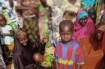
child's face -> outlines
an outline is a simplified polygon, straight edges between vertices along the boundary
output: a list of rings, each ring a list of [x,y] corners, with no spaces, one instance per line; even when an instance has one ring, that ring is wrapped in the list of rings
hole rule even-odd
[[[6,22],[4,18],[0,16],[0,24],[1,26],[5,26],[6,24]]]
[[[64,27],[61,29],[60,28],[60,33],[61,39],[65,44],[69,43],[72,39],[73,31],[69,28],[71,27],[66,26]]]
[[[33,58],[35,61],[40,63],[43,62],[43,56],[39,53],[35,53],[33,56]]]
[[[87,17],[83,17],[83,18],[79,20],[80,23],[83,27],[87,22],[88,17],[87,19]]]

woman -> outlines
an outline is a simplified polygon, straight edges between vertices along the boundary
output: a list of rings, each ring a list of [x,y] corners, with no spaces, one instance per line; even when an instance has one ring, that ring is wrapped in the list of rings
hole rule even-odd
[[[102,68],[104,65],[105,57],[104,59],[105,46],[104,48],[105,44],[105,41],[104,43],[105,39],[105,32],[101,30],[103,29],[102,28],[100,29],[98,28],[93,34],[86,37],[82,39],[78,40],[78,41],[81,45],[84,53],[85,63],[85,64],[81,66],[81,69],[102,69]]]
[[[94,30],[95,26],[94,28],[94,23],[93,22],[89,17],[87,13],[85,11],[81,10],[82,11],[79,11],[76,18],[76,22],[74,24],[74,31],[73,38],[74,40],[78,40],[82,38],[84,38],[88,35],[92,34]]]
[[[22,11],[23,19],[23,28],[25,28],[27,30],[28,36],[30,39],[30,40],[35,42],[36,41],[39,40],[38,29],[38,24],[36,19],[37,13],[37,9],[38,5],[35,0],[17,0],[18,4],[17,2],[17,9],[18,11]],[[37,39],[38,40],[36,40],[36,39]]]
[[[81,69],[102,69],[103,66],[105,61],[105,56],[104,58],[105,50],[105,24],[104,19],[101,19],[101,22],[98,24],[101,24],[97,26],[93,34],[90,35],[86,37],[79,40],[77,41],[81,44],[84,54],[85,62],[84,66],[83,64]]]
[[[37,52],[42,53],[44,51],[45,47],[45,43],[41,44],[43,43],[36,42],[38,43],[34,42],[36,43],[30,41],[27,36],[27,34],[25,30],[23,29],[21,29],[17,32],[16,37],[15,45],[13,53],[14,64],[14,68],[17,69],[36,69],[37,65],[36,67],[36,63],[33,59],[33,54]]]

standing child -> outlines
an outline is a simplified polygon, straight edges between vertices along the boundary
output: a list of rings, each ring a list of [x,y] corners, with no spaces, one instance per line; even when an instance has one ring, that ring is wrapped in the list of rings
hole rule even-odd
[[[57,66],[56,67],[60,69],[80,69],[80,65],[83,64],[84,64],[84,60],[83,53],[82,49],[79,43],[73,40],[72,41],[73,29],[73,23],[72,22],[68,20],[65,20],[61,22],[59,26],[60,33],[61,39],[61,41],[57,42],[56,48],[55,51],[55,59],[57,60],[56,63]]]
[[[12,27],[6,24],[6,17],[5,19],[4,15],[0,14],[0,23],[1,29],[0,33],[1,39],[1,44],[5,50],[6,46],[11,52],[12,55],[12,51],[14,46],[14,41],[13,37],[14,33],[13,32]],[[6,54],[9,52],[6,52],[5,56],[7,57],[5,58],[9,58],[9,54],[8,57]]]

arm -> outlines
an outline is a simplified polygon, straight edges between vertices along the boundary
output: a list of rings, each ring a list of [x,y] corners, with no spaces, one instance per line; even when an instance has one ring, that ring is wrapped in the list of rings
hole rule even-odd
[[[37,8],[38,6],[38,4],[36,3],[24,3],[23,1],[22,6],[26,7]]]
[[[13,0],[9,0],[10,7],[13,8],[14,5]]]
[[[34,9],[31,7],[22,5],[22,0],[17,0],[17,4],[16,9],[19,10],[25,10]]]
[[[5,33],[0,35],[3,37],[8,36],[13,36],[14,34],[15,33],[11,30],[10,29],[10,34]]]
[[[16,6],[16,10],[26,10],[33,9],[31,7],[27,7],[21,6]]]

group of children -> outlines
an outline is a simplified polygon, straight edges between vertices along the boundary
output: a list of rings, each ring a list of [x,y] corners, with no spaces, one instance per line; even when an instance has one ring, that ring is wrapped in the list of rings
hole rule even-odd
[[[22,27],[26,29],[24,30],[27,30],[27,34],[25,34],[24,39],[22,39],[23,37],[20,33],[19,35],[18,34],[10,24],[7,24],[7,20],[3,14],[0,14],[0,36],[2,49],[0,52],[0,68],[2,69],[6,69],[6,64],[10,63],[9,58],[11,58],[13,54],[12,53],[13,50],[16,49],[16,43],[18,42],[18,44],[17,46],[25,46],[23,47],[17,48],[19,53],[19,55],[16,54],[17,52],[17,50],[15,50],[15,54],[16,56],[14,58],[13,56],[14,61],[15,69],[18,69],[20,66],[20,69],[26,68],[23,66],[25,65],[27,69],[29,63],[30,65],[33,61],[37,62],[35,63],[37,66],[37,63],[41,65],[43,67],[42,69],[62,69],[81,69],[81,65],[84,64],[85,64],[84,50],[81,49],[83,49],[81,45],[83,44],[77,41],[85,37],[92,34],[93,32],[94,34],[95,26],[93,22],[87,13],[88,12],[83,11],[83,10],[78,11],[77,17],[75,23],[74,23],[68,19],[63,20],[62,18],[60,21],[60,17],[58,17],[59,23],[59,27],[58,25],[56,29],[56,26],[54,27],[51,26],[52,24],[49,24],[51,27],[48,27],[48,21],[47,20],[51,21],[50,20],[50,18],[48,18],[48,14],[46,6],[43,0],[41,0],[41,2],[38,8],[39,12],[38,14],[40,14],[38,19],[39,20],[35,20],[37,15],[35,16],[26,17],[25,12],[24,13],[24,23],[22,23],[26,26]],[[44,54],[42,54],[38,52],[34,51],[31,53],[30,53],[35,47],[37,50],[38,46],[33,47],[35,46],[34,45],[28,49],[29,46],[27,46],[28,39],[29,38],[33,39],[32,41],[34,41],[34,37],[35,35],[35,38],[45,42],[46,43],[45,47]],[[33,60],[29,60],[25,63],[20,62],[22,64],[17,64],[18,62],[17,60],[26,60],[30,58],[33,58]],[[56,34],[56,32],[57,32],[57,35],[55,38],[58,37],[60,38],[60,39],[61,40],[55,39],[50,39],[53,38],[52,35],[53,34]],[[103,11],[105,11],[104,10],[100,13],[102,13],[101,18],[103,18],[104,20],[105,15]],[[27,53],[33,55],[33,57],[31,56],[27,56],[27,58],[22,58],[25,57],[26,57]],[[54,32],[51,31],[55,29],[56,30],[59,30],[59,32],[58,31]],[[36,12],[33,14],[37,14],[38,13],[34,10],[32,11]],[[37,37],[37,34],[40,35],[40,38]],[[28,34],[28,37],[27,39],[25,36]],[[15,35],[18,35],[18,36],[19,38],[18,39]],[[50,30],[50,34],[49,32],[48,28],[50,28]],[[28,32],[30,29],[31,33],[29,33]],[[29,10],[30,14],[32,13]],[[30,35],[32,35],[33,37],[29,36]],[[38,21],[38,25],[36,22]],[[58,33],[59,33],[60,37],[58,35]],[[2,53],[3,51],[3,55],[2,57]],[[27,5],[26,3],[25,7]],[[52,23],[54,21],[53,19]],[[39,29],[39,30],[37,29],[38,27]],[[39,42],[37,41],[36,41],[34,42]],[[19,57],[16,57],[17,55]],[[58,10],[56,7],[55,8]],[[69,14],[68,11],[67,13]],[[51,41],[54,40],[53,42]],[[20,55],[21,52],[21,57]],[[76,15],[75,13],[74,15]],[[104,29],[103,31],[105,31]],[[34,31],[34,33],[32,32]],[[34,35],[32,34],[36,34]],[[26,38],[27,40],[25,40]],[[15,45],[15,49],[14,47]],[[23,42],[23,45],[22,44]],[[16,59],[17,58],[19,59]]]

